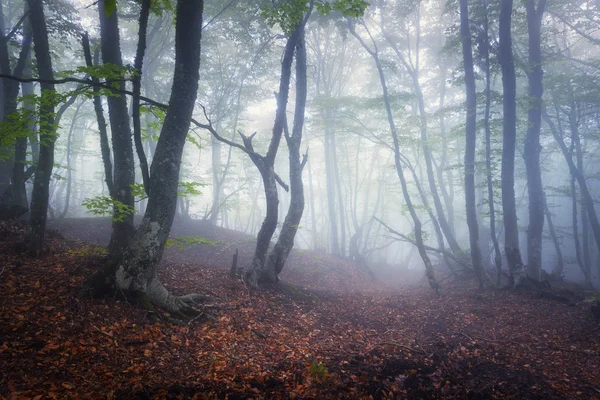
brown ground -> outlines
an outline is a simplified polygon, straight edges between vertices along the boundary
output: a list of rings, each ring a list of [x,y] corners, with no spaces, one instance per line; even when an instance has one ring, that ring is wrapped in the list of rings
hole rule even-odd
[[[203,292],[215,297],[211,304],[219,308],[217,320],[180,326],[165,322],[152,322],[147,312],[113,297],[100,300],[80,300],[77,296],[82,281],[97,268],[98,258],[93,256],[94,248],[54,235],[49,241],[50,254],[41,260],[27,258],[14,249],[23,236],[24,226],[0,224],[0,348],[0,398],[220,398],[239,399],[262,398],[392,398],[529,399],[600,398],[600,326],[589,313],[589,302],[568,305],[527,294],[464,288],[446,289],[440,298],[427,287],[395,290],[369,282],[366,273],[339,259],[309,252],[296,252],[286,269],[281,287],[250,293],[240,281],[226,277],[234,247],[240,248],[240,256],[247,257],[252,248],[251,240],[240,234],[220,229],[211,230],[200,224],[176,227],[177,235],[192,233],[224,241],[220,245],[170,251],[160,277],[175,293]],[[61,225],[68,236],[92,242],[105,240],[110,224],[100,221],[80,220]]]

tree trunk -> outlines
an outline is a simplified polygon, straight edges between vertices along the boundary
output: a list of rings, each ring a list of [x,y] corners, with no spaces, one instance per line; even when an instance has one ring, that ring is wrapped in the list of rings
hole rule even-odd
[[[469,229],[471,259],[478,279],[480,288],[483,288],[484,284],[482,265],[482,259],[479,244],[479,230],[477,218],[475,191],[475,162],[476,140],[476,119],[477,115],[476,100],[476,91],[473,64],[471,38],[469,26],[468,7],[468,0],[460,0],[460,27],[465,74],[466,90],[466,105],[467,109],[466,124],[466,143],[464,160],[465,168],[465,197],[467,224]]]
[[[572,154],[566,146],[559,132],[547,113],[544,111],[543,116],[560,148],[569,168],[572,177],[576,179],[581,191],[583,205],[586,209],[590,225],[594,234],[595,242],[597,246],[598,250],[600,250],[600,222],[596,212],[594,199],[590,192],[583,172],[578,169],[572,158]]]
[[[544,208],[549,230],[555,249],[557,259],[556,264],[552,270],[551,275],[556,279],[562,279],[562,276],[564,268],[564,261],[562,251],[560,246],[560,242],[556,233],[553,222],[551,213],[547,203],[547,199],[544,193]]]
[[[29,252],[34,255],[41,256],[43,251],[44,239],[46,227],[48,207],[49,187],[54,161],[54,144],[56,137],[56,131],[54,109],[54,101],[55,89],[52,83],[41,83],[42,98],[46,98],[40,109],[40,153],[32,191],[30,222],[26,243]],[[42,2],[35,0],[27,0],[30,10],[29,16],[31,23],[34,46],[38,72],[40,79],[50,81],[54,80],[52,63],[49,46],[48,35]]]
[[[529,67],[528,78],[529,86],[528,95],[529,99],[528,124],[523,156],[525,161],[527,176],[529,203],[529,222],[527,232],[527,273],[529,277],[537,280],[540,278],[542,258],[542,237],[544,221],[543,190],[540,163],[540,154],[541,150],[540,139],[542,104],[543,85],[542,81],[543,77],[541,53],[541,21],[545,6],[546,0],[540,0],[536,11],[535,0],[525,0],[529,41]]]
[[[318,238],[316,226],[316,216],[315,203],[314,199],[315,197],[315,193],[313,187],[312,171],[311,166],[311,162],[312,161],[308,160],[308,173],[309,191],[310,213],[311,224],[312,244],[313,250],[317,250],[318,246]]]
[[[131,186],[135,183],[135,177],[132,141],[132,133],[130,128],[126,97],[121,92],[107,97],[112,137],[114,164],[113,182],[114,186],[114,195],[113,199],[127,206],[134,207],[134,202]],[[102,59],[105,65],[110,64],[123,67],[120,47],[120,36],[116,9],[108,16],[104,8],[104,0],[99,0],[98,5],[100,20],[100,28]],[[132,240],[134,232],[133,213],[113,218],[112,233],[109,245],[109,253],[117,259]],[[125,90],[125,81],[119,81],[119,90]]]
[[[116,266],[116,283],[119,288],[134,293],[155,305],[172,312],[189,316],[194,313],[190,303],[199,297],[198,295],[172,296],[160,281],[157,275],[159,265],[176,211],[181,158],[193,111],[198,89],[203,0],[178,0],[176,15],[175,50],[175,68],[169,105],[150,170],[150,190],[147,209],[141,224],[130,245],[126,248],[120,261]]]
[[[76,108],[70,127],[68,134],[67,141],[66,155],[67,159],[67,177],[66,186],[65,201],[62,213],[59,216],[59,218],[65,218],[68,212],[70,204],[71,193],[72,183],[72,151],[73,153],[72,145],[73,133],[76,121],[77,121],[81,107],[83,104],[83,102],[79,102]]]
[[[142,176],[142,180],[147,195],[149,191],[149,179],[148,162],[144,151],[141,134],[140,98],[141,94],[141,84],[144,58],[146,49],[146,34],[151,5],[151,0],[142,0],[139,22],[139,26],[138,43],[134,65],[136,73],[133,79],[132,117],[133,121],[133,136]]]
[[[300,149],[304,124],[304,120],[307,92],[307,69],[306,50],[304,36],[304,27],[302,27],[296,46],[296,100],[292,132],[291,136],[286,132],[286,140],[289,152],[290,202],[289,208],[277,241],[266,262],[265,269],[272,275],[278,276],[282,271],[288,256],[294,245],[294,239],[299,227],[305,205],[302,172],[307,160],[305,156],[301,162]]]
[[[250,157],[261,173],[266,199],[266,215],[257,236],[257,243],[252,263],[244,275],[244,280],[251,286],[255,288],[264,283],[277,283],[277,276],[273,268],[266,268],[266,258],[271,239],[276,229],[278,220],[278,198],[274,167],[276,156],[286,120],[286,113],[291,75],[291,69],[295,48],[303,31],[303,23],[300,23],[288,38],[284,52],[282,63],[279,90],[277,97],[277,108],[272,136],[267,154],[263,157],[255,153],[251,142],[253,137],[243,137],[245,148],[251,152]]]
[[[400,181],[404,199],[414,224],[414,229],[415,241],[424,264],[426,276],[430,285],[437,293],[439,290],[439,285],[436,281],[433,266],[427,252],[425,244],[423,240],[422,225],[413,205],[403,171],[399,141],[390,103],[388,91],[382,66],[379,57],[376,45],[373,40],[374,50],[371,50],[354,30],[353,26],[350,26],[350,32],[361,44],[366,51],[370,54],[374,61],[379,75],[388,122],[394,146],[394,155],[396,171]]]
[[[496,286],[499,288],[502,274],[502,256],[496,233],[496,218],[494,198],[492,168],[490,116],[491,104],[491,85],[490,66],[488,16],[487,0],[484,0],[484,24],[485,38],[481,48],[485,61],[485,78],[486,86],[484,123],[485,137],[486,178],[488,199],[490,226],[490,237],[492,241],[494,249],[494,261],[496,269]]]
[[[324,120],[325,128],[324,142],[326,174],[326,185],[327,195],[328,217],[330,224],[330,239],[331,253],[335,255],[340,255],[336,208],[336,191],[332,152],[335,151],[331,142],[332,133],[331,132],[329,110],[321,111],[321,115]]]
[[[114,197],[115,195],[113,180],[113,168],[111,158],[111,154],[106,126],[107,125],[103,109],[99,88],[95,86],[93,90],[94,95],[93,100],[94,108],[97,120],[98,129],[100,138],[100,144],[105,176],[105,180],[110,197]],[[92,55],[90,47],[89,38],[86,32],[82,37],[82,44],[87,67],[91,67],[98,64],[99,58],[99,53],[97,49],[94,54],[94,61],[92,61]],[[99,83],[98,78],[92,76],[91,78],[93,83],[95,84]]]
[[[524,273],[524,268],[519,247],[519,235],[516,210],[514,184],[514,168],[516,140],[516,82],[511,33],[512,5],[512,0],[502,0],[499,21],[499,57],[501,66],[503,87],[503,137],[502,170],[501,174],[503,215],[505,236],[505,251],[510,274],[509,283],[512,287],[520,281]]]

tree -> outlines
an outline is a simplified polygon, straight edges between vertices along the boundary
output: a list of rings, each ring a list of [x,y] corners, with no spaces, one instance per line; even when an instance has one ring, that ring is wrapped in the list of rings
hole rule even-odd
[[[525,0],[529,45],[528,53],[529,57],[528,78],[529,86],[528,93],[529,97],[528,124],[523,156],[525,161],[527,177],[529,204],[529,223],[527,231],[527,268],[528,276],[539,280],[541,271],[542,245],[542,237],[544,222],[544,208],[543,189],[540,162],[540,154],[541,148],[540,141],[541,119],[542,114],[543,76],[541,50],[541,22],[547,0],[540,0],[536,10],[535,0]]]
[[[40,132],[40,152],[33,187],[30,209],[30,224],[26,244],[30,254],[41,256],[43,249],[47,219],[49,187],[54,161],[54,144],[56,137],[56,130],[54,108],[57,98],[54,83],[41,83],[41,98],[39,128]],[[29,17],[31,22],[34,47],[39,78],[49,82],[53,81],[54,77],[49,45],[46,21],[42,2],[37,0],[27,0],[30,11]]]
[[[141,224],[130,244],[117,262],[113,262],[100,273],[87,282],[90,288],[102,289],[109,285],[113,274],[118,288],[138,296],[143,304],[151,303],[172,312],[187,315],[194,312],[191,302],[203,296],[195,294],[183,296],[174,296],[166,289],[157,276],[159,265],[176,211],[180,164],[186,137],[188,132],[197,94],[200,58],[200,42],[202,30],[202,18],[204,2],[200,0],[178,0],[176,12],[175,57],[175,67],[170,101],[151,166],[150,173],[148,205]]]
[[[478,241],[479,235],[475,195],[475,160],[476,138],[476,92],[471,41],[471,36],[469,27],[468,4],[468,0],[460,0],[460,29],[462,42],[463,60],[465,72],[466,92],[466,105],[467,109],[466,122],[466,143],[464,160],[465,172],[465,198],[467,222],[469,230],[470,246],[471,257],[474,269],[478,279],[480,287],[484,286],[481,255]]]
[[[501,5],[499,23],[499,57],[502,75],[503,93],[503,142],[501,178],[502,182],[502,199],[505,240],[505,252],[509,268],[510,284],[512,286],[519,282],[524,272],[519,245],[519,236],[517,220],[514,181],[516,138],[516,81],[511,32],[512,8],[513,4],[512,0],[502,0]]]
[[[135,182],[135,177],[132,138],[132,133],[130,127],[126,96],[123,92],[125,88],[125,83],[122,79],[117,82],[120,93],[114,93],[107,98],[111,130],[114,162],[113,181],[114,189],[113,200],[132,208],[134,204],[134,198],[132,194],[132,186]],[[102,58],[104,65],[110,65],[115,66],[119,69],[123,66],[120,45],[120,37],[118,19],[116,9],[109,13],[110,9],[106,5],[106,1],[114,0],[100,0],[98,4],[100,28]],[[113,219],[113,229],[109,246],[109,253],[117,259],[133,238],[134,230],[133,213],[122,213]]]
[[[396,126],[391,108],[389,95],[384,73],[379,56],[379,51],[377,46],[366,26],[363,25],[370,37],[372,47],[369,47],[361,37],[357,33],[352,21],[347,22],[351,33],[358,41],[373,60],[377,69],[383,95],[383,99],[390,131],[392,138],[396,172],[399,178],[404,199],[414,225],[414,230],[415,242],[422,260],[425,266],[425,272],[430,286],[437,292],[439,289],[439,285],[435,277],[433,266],[430,259],[423,239],[422,224],[413,205],[404,174],[402,163],[402,158]]]
[[[294,241],[304,210],[304,191],[302,179],[302,172],[307,160],[307,153],[301,161],[300,154],[300,147],[302,139],[307,92],[307,63],[305,35],[303,27],[296,45],[296,101],[292,132],[290,136],[288,129],[284,127],[285,138],[289,152],[289,164],[290,192],[291,196],[289,208],[277,241],[267,259],[265,267],[269,275],[278,276],[282,271],[288,256],[294,245]]]

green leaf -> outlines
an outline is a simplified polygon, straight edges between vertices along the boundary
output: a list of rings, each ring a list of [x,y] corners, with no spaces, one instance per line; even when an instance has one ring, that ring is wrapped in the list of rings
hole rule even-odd
[[[111,16],[114,11],[115,13],[117,4],[116,0],[105,0],[104,3],[104,12],[109,16]]]

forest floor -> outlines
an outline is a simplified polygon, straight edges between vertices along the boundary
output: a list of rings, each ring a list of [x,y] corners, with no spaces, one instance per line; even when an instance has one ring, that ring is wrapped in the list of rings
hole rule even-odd
[[[16,249],[25,232],[24,225],[0,223],[0,399],[82,398],[137,399],[156,398],[239,399],[272,398],[311,399],[337,398],[480,399],[508,398],[521,399],[600,399],[600,323],[591,316],[589,303],[583,301],[567,304],[526,294],[491,289],[482,291],[467,286],[447,283],[441,297],[426,287],[391,288],[369,281],[367,274],[344,260],[306,251],[295,252],[283,276],[284,285],[262,291],[249,292],[239,279],[230,279],[227,274],[234,248],[239,248],[242,267],[252,247],[252,239],[232,231],[202,228],[202,224],[175,226],[180,233],[189,230],[220,242],[213,246],[195,246],[182,250],[170,248],[160,277],[174,293],[201,292],[211,295],[219,312],[214,321],[195,321],[185,325],[150,321],[148,312],[117,298],[81,299],[77,296],[83,280],[98,267],[98,245],[105,242],[110,222],[87,219],[55,224],[68,238],[53,233],[48,240],[49,252],[43,259],[26,258]]]

